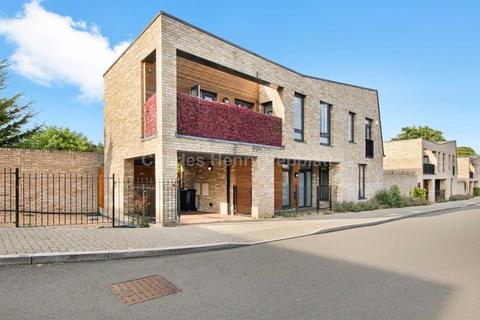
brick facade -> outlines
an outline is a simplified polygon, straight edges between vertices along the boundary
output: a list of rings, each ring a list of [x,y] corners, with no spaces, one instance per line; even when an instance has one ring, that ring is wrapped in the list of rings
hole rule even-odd
[[[306,76],[286,68],[206,32],[167,14],[160,13],[126,51],[104,75],[105,87],[105,145],[106,173],[125,177],[129,174],[126,170],[125,160],[155,154],[155,177],[157,181],[177,176],[177,158],[180,153],[210,153],[222,155],[236,155],[250,158],[252,162],[251,182],[252,188],[252,216],[257,218],[272,217],[274,210],[274,160],[284,159],[316,161],[331,163],[330,183],[335,185],[337,201],[358,201],[359,164],[366,164],[366,198],[372,197],[374,193],[383,187],[383,149],[378,97],[376,90]],[[273,115],[282,118],[282,148],[179,136],[176,129],[177,81],[177,65],[178,52],[184,52],[222,66],[260,82],[258,102],[273,101]],[[142,81],[141,60],[156,51],[157,103],[157,137],[142,140]],[[295,142],[293,133],[294,113],[293,109],[295,92],[305,95],[304,124],[304,142]],[[332,105],[331,126],[331,146],[320,145],[320,121],[319,106],[321,100]],[[374,158],[365,157],[365,118],[373,119],[372,136],[374,143]],[[355,113],[354,131],[356,139],[354,143],[348,141],[348,112]],[[161,223],[164,219],[164,207],[157,206],[157,221]],[[157,191],[157,203],[163,203],[161,186]]]

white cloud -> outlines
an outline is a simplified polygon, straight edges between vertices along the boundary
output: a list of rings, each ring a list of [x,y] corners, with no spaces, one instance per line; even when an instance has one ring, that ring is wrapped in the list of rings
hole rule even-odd
[[[129,44],[125,41],[111,47],[108,39],[100,34],[99,27],[93,24],[89,25],[84,21],[74,21],[71,17],[59,15],[48,11],[36,0],[24,4],[23,12],[12,18],[0,18],[0,34],[4,35],[8,41],[15,45],[15,51],[9,59],[13,64],[16,71],[22,75],[36,82],[46,86],[62,84],[69,84],[79,87],[81,100],[101,101],[103,97],[103,73],[126,48]]]

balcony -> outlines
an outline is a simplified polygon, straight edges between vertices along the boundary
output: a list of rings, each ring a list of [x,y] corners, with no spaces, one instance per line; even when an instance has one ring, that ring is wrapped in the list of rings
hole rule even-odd
[[[366,153],[366,157],[369,158],[373,158],[374,156],[374,141],[369,139],[365,139]]]
[[[427,163],[423,163],[423,174],[431,174],[431,175],[435,174],[435,165],[433,164]]]
[[[177,99],[177,132],[183,135],[240,142],[281,147],[282,145],[282,119],[237,106],[236,105],[204,100],[184,94],[178,94]]]

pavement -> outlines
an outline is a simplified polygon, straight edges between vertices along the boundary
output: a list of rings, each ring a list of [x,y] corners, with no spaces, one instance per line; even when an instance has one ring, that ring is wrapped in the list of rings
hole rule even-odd
[[[385,209],[365,212],[307,215],[296,218],[279,218],[264,220],[192,225],[169,228],[154,227],[146,229],[132,228],[111,228],[89,229],[61,227],[49,228],[10,228],[0,229],[0,265],[13,264],[33,264],[101,260],[180,254],[248,246],[317,234],[381,224],[424,214],[480,205],[480,197],[468,200],[433,204],[428,206]]]
[[[107,319],[125,320],[134,319],[267,319],[378,320],[382,319],[395,320],[417,319],[428,320],[477,320],[480,313],[480,219],[480,207],[472,206],[467,208],[441,211],[370,227],[298,238],[233,249],[160,257],[61,264],[10,266],[0,266],[0,319],[12,320],[35,319],[70,319],[74,320]],[[138,304],[126,305],[112,292],[111,285],[154,275],[160,275],[179,288],[180,292]]]

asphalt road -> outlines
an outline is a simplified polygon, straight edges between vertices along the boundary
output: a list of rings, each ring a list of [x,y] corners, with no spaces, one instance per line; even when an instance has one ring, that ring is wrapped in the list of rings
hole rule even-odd
[[[480,209],[471,209],[408,219],[372,227],[344,231],[237,249],[178,256],[98,262],[34,266],[12,266],[0,267],[0,319],[242,319],[377,319],[400,320],[417,319],[480,319]],[[162,275],[183,290],[179,293],[131,306],[124,305],[111,293],[110,284],[155,274]]]

